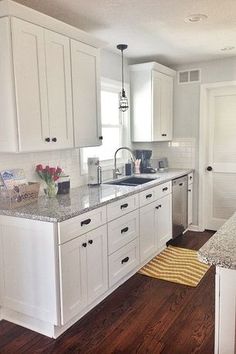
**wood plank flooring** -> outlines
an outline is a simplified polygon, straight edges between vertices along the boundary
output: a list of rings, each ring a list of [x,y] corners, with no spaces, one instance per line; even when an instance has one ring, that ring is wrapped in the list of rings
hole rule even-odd
[[[192,353],[213,354],[214,350],[214,267],[211,267],[196,289],[136,274],[94,309],[56,340],[51,339],[6,321],[0,321],[0,353],[12,354],[17,353],[50,353],[117,354],[147,353],[154,354],[188,354]],[[174,245],[197,250],[214,234],[208,230],[203,233],[189,232],[170,243]]]

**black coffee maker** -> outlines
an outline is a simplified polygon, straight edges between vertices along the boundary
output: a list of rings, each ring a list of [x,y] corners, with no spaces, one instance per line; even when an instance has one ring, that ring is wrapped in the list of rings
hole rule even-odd
[[[152,150],[135,150],[135,153],[136,159],[141,159],[140,168],[140,172],[143,173],[156,173],[156,171],[155,169],[151,167],[150,159],[152,155]]]

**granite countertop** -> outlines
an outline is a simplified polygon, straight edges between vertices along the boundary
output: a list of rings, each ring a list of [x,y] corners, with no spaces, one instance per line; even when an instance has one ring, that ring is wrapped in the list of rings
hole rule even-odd
[[[225,268],[232,269],[236,269],[236,212],[204,245],[198,252],[198,257],[201,262],[208,264],[219,266]]]
[[[11,216],[50,222],[61,222],[86,212],[128,196],[142,191],[187,174],[193,171],[192,169],[169,169],[168,171],[154,174],[141,174],[140,177],[153,178],[154,180],[145,184],[134,187],[128,186],[120,186],[105,184],[105,183],[99,186],[88,187],[87,185],[71,189],[70,194],[64,195],[60,195],[50,199],[44,196],[40,196],[37,202],[27,205],[27,206],[12,210],[6,210],[0,209],[0,215]]]

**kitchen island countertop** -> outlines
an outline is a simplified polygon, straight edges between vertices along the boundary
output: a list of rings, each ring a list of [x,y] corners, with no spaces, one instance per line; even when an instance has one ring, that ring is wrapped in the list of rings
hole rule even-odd
[[[198,252],[198,256],[200,261],[204,263],[214,265],[225,268],[232,269],[236,269],[236,213],[234,213],[232,217],[227,221],[225,223],[205,244]]]

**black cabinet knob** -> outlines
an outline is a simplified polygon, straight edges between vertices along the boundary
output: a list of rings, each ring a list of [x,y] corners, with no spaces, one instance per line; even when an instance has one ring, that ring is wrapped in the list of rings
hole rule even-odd
[[[88,242],[89,244],[93,244],[93,240],[89,240]]]
[[[46,138],[45,139],[46,142],[50,142],[50,138],[48,137]]]
[[[157,209],[159,209],[159,206],[154,207]]]
[[[207,171],[212,171],[214,169],[210,166],[208,166],[207,169]]]
[[[99,140],[103,140],[103,136],[99,136]]]
[[[83,247],[87,247],[87,243],[83,243],[82,245]]]
[[[163,137],[167,136],[167,134],[162,134]]]
[[[55,137],[53,138],[52,139],[53,142],[57,142],[57,138]]]

